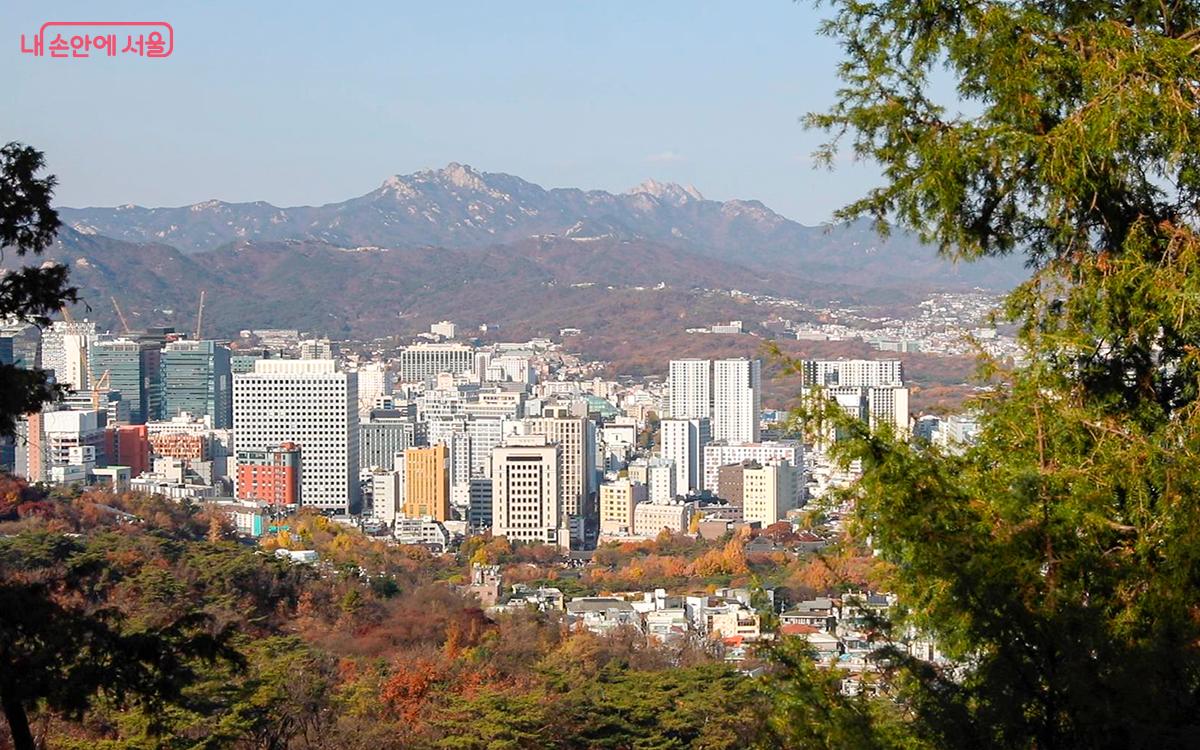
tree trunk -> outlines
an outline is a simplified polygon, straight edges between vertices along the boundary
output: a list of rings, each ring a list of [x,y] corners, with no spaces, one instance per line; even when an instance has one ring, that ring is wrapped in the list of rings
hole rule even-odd
[[[36,750],[34,739],[32,735],[26,712],[20,700],[6,693],[0,693],[0,702],[11,733],[14,750]]]

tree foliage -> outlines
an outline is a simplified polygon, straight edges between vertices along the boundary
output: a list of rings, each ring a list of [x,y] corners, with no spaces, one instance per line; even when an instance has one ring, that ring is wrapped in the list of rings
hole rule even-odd
[[[44,166],[44,156],[33,148],[16,143],[10,143],[0,148],[0,262],[4,252],[11,250],[19,257],[39,254],[52,243],[60,224],[58,217],[51,205],[55,178],[37,176]],[[77,299],[76,289],[67,284],[67,266],[48,262],[35,266],[21,266],[0,275],[0,320],[13,320],[44,325],[48,324],[48,314]],[[5,363],[0,365],[0,435],[12,435],[17,417],[36,410],[56,393],[42,371]]]
[[[977,404],[982,411],[980,445],[959,456],[905,444],[845,421],[840,456],[864,461],[855,521],[891,566],[890,582],[903,607],[894,632],[909,628],[935,636],[955,667],[938,669],[892,652],[887,694],[901,712],[852,713],[861,732],[850,746],[891,747],[902,741],[937,747],[1181,747],[1200,737],[1200,537],[1200,418],[1200,339],[1197,210],[1200,198],[1200,28],[1200,4],[1123,2],[851,2],[836,2],[825,30],[839,40],[845,54],[838,103],[808,121],[833,133],[825,158],[843,146],[882,165],[884,184],[841,212],[910,228],[956,259],[1022,251],[1030,260],[1031,278],[1008,297],[1002,315],[1018,324],[1027,363],[1016,369],[985,363],[997,387]],[[792,736],[800,745],[833,746],[832,732],[808,717]],[[849,700],[818,690],[831,711],[850,712]],[[949,77],[955,88],[939,102],[940,81]],[[800,674],[796,684],[809,691],[818,683]]]

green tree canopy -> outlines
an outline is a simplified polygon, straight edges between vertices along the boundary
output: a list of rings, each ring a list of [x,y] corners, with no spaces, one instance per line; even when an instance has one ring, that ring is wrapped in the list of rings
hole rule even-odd
[[[0,149],[0,263],[5,252],[14,251],[18,257],[39,254],[53,242],[60,224],[57,213],[51,206],[55,178],[51,176],[38,177],[44,166],[44,156],[33,148],[10,142]],[[67,284],[67,266],[48,262],[38,265],[20,266],[0,276],[0,320],[14,320],[46,325],[48,314],[77,299],[76,289]],[[38,408],[54,396],[54,390],[49,384],[43,371],[0,363],[0,435],[12,435],[17,418]]]
[[[843,45],[842,88],[834,107],[807,120],[831,133],[826,160],[842,148],[882,166],[883,184],[840,212],[842,218],[873,217],[884,230],[898,223],[959,260],[1013,252],[1027,254],[1032,277],[1009,296],[1002,314],[1019,324],[1025,364],[988,363],[997,388],[982,400],[982,441],[962,456],[906,445],[847,422],[840,455],[864,461],[855,521],[891,566],[891,584],[903,605],[892,634],[913,630],[933,636],[955,664],[940,669],[892,651],[882,692],[900,711],[867,711],[801,669],[785,669],[779,684],[813,700],[797,717],[790,740],[803,747],[843,744],[813,716],[853,717],[857,747],[1189,747],[1200,735],[1200,421],[1197,417],[1200,279],[1196,224],[1200,193],[1200,2],[835,2],[825,30]]]

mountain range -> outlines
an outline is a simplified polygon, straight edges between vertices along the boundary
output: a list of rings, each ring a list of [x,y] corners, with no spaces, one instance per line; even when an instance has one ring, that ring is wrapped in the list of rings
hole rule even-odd
[[[647,295],[636,295],[614,308],[603,297],[659,285],[685,299],[708,289],[737,289],[814,301],[832,298],[854,301],[896,300],[937,289],[1008,288],[1024,276],[1019,260],[1005,259],[953,265],[908,235],[899,232],[884,242],[865,223],[814,228],[791,221],[754,200],[710,201],[694,188],[650,180],[623,194],[567,188],[546,189],[513,175],[481,172],[454,162],[444,168],[391,177],[363,196],[321,206],[277,207],[264,202],[228,203],[215,200],[174,208],[115,207],[59,208],[64,225],[52,255],[72,265],[72,276],[97,318],[111,323],[109,298],[116,295],[142,324],[170,323],[186,309],[191,317],[200,288],[214,301],[206,314],[216,333],[228,334],[240,327],[279,325],[332,334],[385,335],[447,316],[470,323],[526,326],[556,305],[558,325],[571,327],[580,306],[610,307],[608,322],[618,326],[629,305],[639,309]]]

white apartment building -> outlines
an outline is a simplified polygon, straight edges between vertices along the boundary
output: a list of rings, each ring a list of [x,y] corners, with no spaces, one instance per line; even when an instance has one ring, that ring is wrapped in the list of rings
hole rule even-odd
[[[664,459],[674,461],[676,476],[676,489],[679,494],[685,494],[702,489],[703,467],[703,447],[712,440],[710,419],[705,418],[693,419],[663,419],[660,423],[660,436],[661,454]]]
[[[545,435],[510,436],[493,451],[492,500],[493,505],[492,520],[493,534],[515,541],[540,542],[567,547],[569,542],[565,516],[562,511],[560,475],[560,447],[548,441]]]
[[[888,386],[895,387],[903,385],[903,366],[901,360],[870,360],[854,359],[852,360],[807,360],[802,363],[803,380],[804,386],[839,386],[872,387]]]
[[[787,460],[798,474],[796,483],[798,490],[804,487],[803,477],[804,455],[803,445],[799,441],[786,440],[754,443],[731,444],[722,442],[715,442],[704,447],[704,488],[716,493],[718,487],[719,467],[753,460],[762,465],[772,461]]]
[[[669,369],[667,414],[674,419],[688,419],[709,418],[712,414],[712,362],[706,359],[670,360]]]
[[[757,442],[760,436],[761,390],[761,361],[748,359],[728,359],[715,361],[713,369],[713,381],[712,436],[714,440],[724,440],[731,443]]]
[[[272,360],[256,360],[253,372],[238,374],[234,377],[234,427],[239,450],[262,451],[285,442],[294,442],[301,447],[301,493],[303,505],[344,512],[359,505],[359,434],[356,373],[340,371],[335,360]]]

